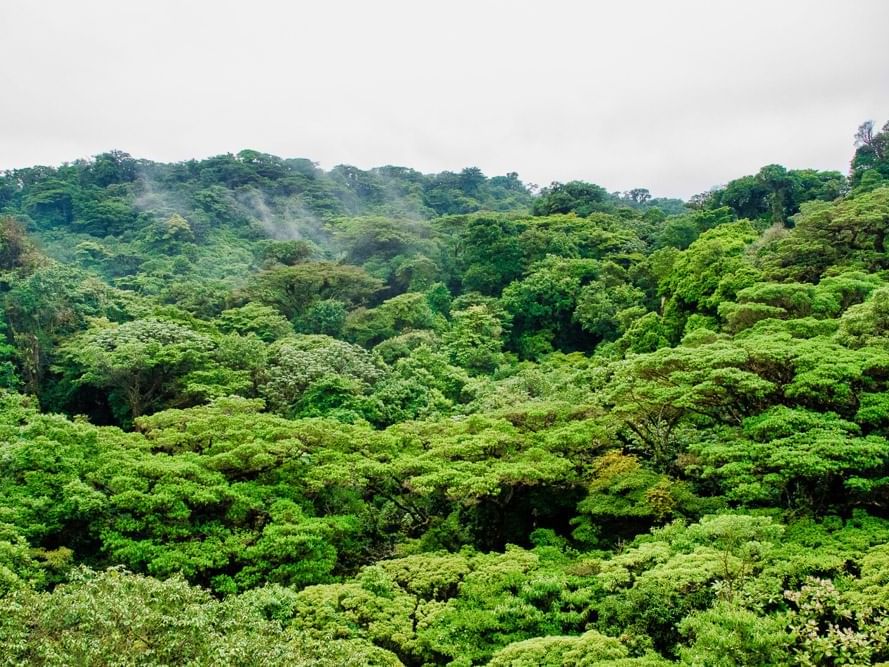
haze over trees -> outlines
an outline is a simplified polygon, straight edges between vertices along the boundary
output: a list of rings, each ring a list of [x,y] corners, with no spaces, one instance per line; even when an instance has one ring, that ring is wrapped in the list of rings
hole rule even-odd
[[[153,163],[116,151],[56,167],[31,167],[0,175],[0,664],[399,665],[865,665],[889,659],[889,126],[861,125],[848,174],[769,165],[685,202],[655,197],[644,187],[617,194],[586,182],[553,183],[535,193],[514,173],[489,178],[476,168],[430,175],[401,167],[321,169],[311,162],[249,151],[174,164]]]

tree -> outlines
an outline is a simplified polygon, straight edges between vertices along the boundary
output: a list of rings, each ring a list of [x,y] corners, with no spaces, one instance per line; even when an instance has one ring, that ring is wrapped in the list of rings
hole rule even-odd
[[[503,217],[479,216],[470,219],[461,230],[457,238],[454,253],[457,265],[460,271],[464,291],[476,291],[488,295],[496,295],[509,283],[521,275],[523,268],[523,259],[519,239],[523,225],[514,220]]]
[[[762,265],[770,278],[815,282],[831,267],[874,272],[887,267],[886,236],[889,225],[889,188],[882,187],[835,203],[815,202],[804,204],[795,219],[795,227],[790,234],[779,238],[762,249]]]
[[[785,211],[789,207],[793,193],[793,182],[785,168],[780,165],[769,165],[762,168],[756,177],[758,182],[762,184],[768,193],[767,198],[772,223],[783,224],[785,220]]]
[[[651,199],[651,195],[648,189],[644,188],[635,188],[623,193],[623,198],[637,205],[644,205]]]
[[[430,306],[426,295],[420,292],[408,292],[388,299],[374,309],[358,309],[349,315],[345,323],[345,333],[347,338],[367,347],[375,345],[390,337],[412,330],[433,329],[440,328],[444,323],[443,318],[435,316]]]
[[[453,312],[451,327],[443,336],[446,349],[451,359],[455,364],[468,370],[473,373],[491,372],[502,360],[502,337],[503,329],[500,320],[484,305],[476,305],[463,310]]]
[[[754,664],[765,665],[788,664],[792,639],[781,616],[766,616],[736,604],[719,602],[710,609],[693,613],[686,617],[679,626],[691,645],[681,649],[681,657],[689,664],[719,665],[723,667],[743,667]]]
[[[4,314],[0,310],[0,389],[16,389],[20,384],[20,380],[17,375],[15,365],[15,347],[7,342],[7,336],[8,332]]]
[[[529,338],[544,341],[547,345],[552,343],[569,348],[576,347],[583,336],[571,323],[583,286],[600,273],[599,263],[593,260],[565,259],[550,257],[535,265],[523,279],[512,283],[504,289],[501,299],[502,304],[512,318],[512,332],[518,348],[529,356],[533,356],[532,350],[527,347],[525,340]]]
[[[866,345],[881,345],[885,348],[889,347],[889,287],[883,287],[874,291],[869,299],[864,303],[850,307],[843,315],[839,324],[838,338],[845,345],[855,348],[860,348]]]
[[[814,170],[788,170],[780,165],[766,165],[755,175],[747,176],[731,181],[723,188],[715,190],[707,199],[695,205],[699,208],[714,208],[727,205],[740,218],[768,220],[775,224],[786,224],[791,216],[798,212],[802,203],[813,200],[831,201],[844,194],[847,188],[846,180],[840,173]]]
[[[327,299],[335,299],[353,306],[366,304],[382,287],[382,282],[368,274],[361,267],[322,262],[274,268],[261,272],[253,280],[247,291],[257,301],[275,307],[290,321],[301,315],[315,302]]]
[[[41,262],[41,258],[28,237],[23,226],[12,217],[0,217],[0,271],[11,271],[18,270],[31,271]]]
[[[732,211],[727,205],[719,208],[696,210],[689,213],[667,218],[657,231],[655,235],[655,246],[660,247],[673,247],[684,250],[704,232],[715,227],[732,221]]]
[[[755,282],[758,273],[744,253],[747,247],[758,235],[748,221],[740,221],[735,223],[721,225],[704,233],[674,260],[670,274],[662,283],[661,290],[672,296],[684,307],[689,307],[703,313],[714,313],[719,303],[732,300],[737,291]]]
[[[856,150],[851,165],[851,182],[855,186],[860,184],[865,173],[872,171],[877,173],[883,178],[889,178],[889,121],[878,132],[874,133],[874,122],[869,120],[864,122],[858,129],[855,135],[855,142]]]
[[[48,593],[21,591],[1,599],[0,639],[8,660],[23,664],[170,664],[281,665],[319,665],[325,667],[371,665],[393,667],[398,664],[390,654],[372,647],[336,642],[325,646],[287,633],[279,622],[267,619],[247,602],[236,600],[220,602],[203,589],[190,586],[179,576],[164,581],[132,574],[118,568],[100,573],[82,569],[67,583]]]
[[[220,314],[216,321],[218,328],[225,333],[236,333],[241,335],[254,334],[264,342],[270,343],[293,334],[294,330],[292,325],[274,308],[253,302],[249,302],[243,306],[226,310]]]
[[[335,377],[353,381],[353,393],[361,393],[365,387],[374,383],[382,377],[383,373],[366,350],[357,346],[322,335],[300,335],[280,340],[269,349],[270,361],[265,380],[260,388],[260,394],[266,399],[270,409],[285,414],[292,414],[297,407],[300,399],[314,384]]]
[[[652,462],[656,470],[671,470],[681,447],[678,430],[685,419],[702,419],[718,423],[737,424],[748,414],[765,405],[776,388],[775,384],[750,370],[751,356],[748,351],[724,341],[717,341],[698,347],[679,347],[637,356],[615,364],[614,375],[605,390],[612,417],[620,419],[629,431],[629,436]]]
[[[307,260],[312,256],[313,249],[311,244],[304,240],[289,240],[285,241],[267,240],[260,247],[261,256],[264,265],[269,267],[277,263],[287,266],[291,266]]]
[[[643,300],[645,293],[631,285],[621,284],[609,286],[606,281],[596,280],[585,286],[580,292],[572,318],[579,323],[584,330],[593,334],[602,340],[613,340],[625,331],[622,315],[626,314],[629,309]]]
[[[341,337],[345,329],[348,315],[348,310],[345,303],[336,299],[325,299],[314,303],[306,310],[304,314],[296,318],[295,327],[300,333],[317,334],[335,337]]]
[[[48,227],[71,224],[74,218],[74,199],[71,186],[67,183],[57,178],[49,178],[37,181],[24,198],[23,206],[26,211],[44,225]]]
[[[542,189],[533,204],[533,215],[542,216],[555,214],[574,213],[582,217],[587,217],[591,212],[607,210],[609,207],[607,203],[608,194],[605,189],[597,185],[580,181],[571,181],[567,183],[554,182],[549,186]]]
[[[157,251],[172,254],[179,254],[185,245],[194,242],[195,236],[191,226],[187,220],[177,213],[164,220],[158,220],[151,224],[146,231],[146,242]]]
[[[61,339],[85,327],[88,318],[105,315],[120,317],[123,295],[114,292],[98,279],[72,267],[53,262],[46,262],[27,275],[11,278],[4,296],[6,320],[16,352],[25,389],[34,394],[42,389],[41,382],[56,353]]]
[[[118,418],[134,419],[154,409],[177,394],[180,382],[187,373],[202,366],[214,345],[210,339],[188,328],[173,322],[155,319],[142,319],[120,324],[99,320],[83,333],[75,336],[62,347],[58,370],[68,376],[74,385],[89,385],[108,390],[113,401],[117,401],[116,411]]]
[[[720,440],[709,441],[692,447],[701,459],[704,476],[720,480],[729,499],[749,504],[780,504],[823,512],[831,504],[848,502],[858,494],[883,483],[880,478],[889,457],[889,442],[882,438],[861,437],[858,426],[828,413],[821,414],[782,406],[777,406],[759,415],[745,419],[742,438],[734,439],[727,432]]]
[[[526,640],[510,644],[496,652],[488,664],[491,667],[531,667],[535,666],[558,667],[593,667],[628,657],[629,653],[627,649],[618,639],[606,636],[592,629],[580,636],[551,636]]]

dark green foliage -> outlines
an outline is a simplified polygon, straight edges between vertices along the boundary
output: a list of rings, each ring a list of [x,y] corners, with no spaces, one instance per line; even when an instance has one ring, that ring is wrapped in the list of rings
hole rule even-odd
[[[608,194],[605,189],[593,184],[580,181],[572,181],[564,184],[556,182],[541,190],[540,195],[534,202],[533,211],[535,215],[544,215],[574,213],[579,216],[584,217],[595,211],[600,211],[608,209]]]
[[[851,164],[851,179],[852,185],[864,190],[872,189],[875,185],[889,179],[889,120],[880,130],[875,132],[873,121],[867,121],[858,128],[855,137],[857,148]]]
[[[846,180],[839,172],[822,172],[815,170],[788,170],[780,165],[769,165],[764,167],[754,176],[747,176],[730,182],[725,187],[714,192],[709,199],[708,207],[729,207],[738,218],[761,219],[780,224],[786,223],[790,217],[799,211],[802,203],[813,200],[832,201],[844,194],[847,188]]]
[[[288,319],[293,320],[304,315],[316,301],[335,299],[351,306],[365,305],[381,288],[382,284],[357,266],[318,262],[272,269],[259,273],[248,290],[249,296],[257,301],[274,307]]]

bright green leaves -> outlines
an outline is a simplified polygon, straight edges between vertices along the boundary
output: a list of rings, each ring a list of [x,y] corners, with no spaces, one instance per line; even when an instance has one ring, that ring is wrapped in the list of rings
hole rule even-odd
[[[757,283],[737,293],[737,302],[722,302],[718,308],[720,316],[725,320],[727,330],[732,334],[753,326],[759,320],[774,318],[783,320],[816,317],[820,319],[835,317],[854,304],[860,303],[882,283],[876,276],[858,272],[847,272],[821,281],[818,285],[803,283],[779,283],[769,282]],[[861,310],[850,310],[850,315]]]
[[[241,307],[229,309],[220,314],[216,321],[219,329],[222,333],[234,333],[242,335],[254,334],[262,341],[269,343],[294,333],[293,328],[289,322],[272,307],[250,302]]]
[[[403,293],[385,301],[379,306],[371,310],[359,309],[353,312],[344,322],[346,338],[365,346],[372,346],[394,336],[398,333],[427,329],[439,329],[445,324],[443,318],[436,316],[429,304],[426,294],[419,292]]]
[[[772,279],[783,279],[815,281],[831,267],[871,272],[877,272],[887,267],[886,232],[889,225],[889,188],[883,187],[835,203],[813,202],[804,205],[795,219],[796,226],[788,235],[763,249],[762,261],[767,273]]]
[[[644,467],[637,457],[611,451],[596,459],[591,466],[591,478],[587,487],[588,494],[578,505],[579,517],[572,521],[577,527],[572,535],[580,541],[593,544],[614,539],[618,535],[637,532],[639,526],[647,523],[662,522],[676,515],[695,513],[699,510],[701,501],[695,497],[687,483],[678,481]]]
[[[677,427],[686,419],[701,420],[705,423],[738,423],[744,415],[764,404],[775,389],[775,384],[746,369],[751,361],[747,351],[724,341],[718,341],[707,345],[660,350],[652,354],[636,356],[615,364],[615,375],[606,390],[606,399],[613,408],[612,414],[625,422],[633,438],[659,468],[668,468],[678,452]]]
[[[301,412],[312,414],[314,405],[321,401],[327,402],[326,407],[349,409],[354,398],[363,392],[364,388],[374,383],[383,376],[383,372],[365,349],[325,336],[301,335],[283,339],[272,345],[268,352],[270,362],[259,391],[266,400],[269,408],[282,414],[291,415]]]
[[[470,380],[465,370],[451,364],[451,358],[444,352],[434,350],[425,343],[435,341],[426,337],[407,338],[392,343],[404,343],[405,348],[400,351],[404,356],[395,360],[388,374],[376,384],[373,391],[362,403],[363,416],[373,424],[384,426],[419,418],[428,419],[451,413],[457,404],[462,401],[464,388]],[[420,345],[412,350],[406,349],[415,342]],[[395,344],[388,346],[390,352],[396,352]],[[380,353],[379,347],[374,351]]]
[[[673,264],[670,275],[664,283],[662,290],[678,299],[681,303],[705,311],[715,311],[720,302],[730,300],[739,291],[755,282],[758,273],[745,256],[746,247],[757,238],[757,233],[748,221],[740,221],[735,223],[721,225],[703,234],[686,250],[679,254]]]
[[[613,665],[615,660],[629,657],[629,651],[619,640],[592,630],[578,636],[547,636],[513,643],[498,651],[488,663],[489,667],[570,667],[591,667]],[[657,664],[653,662],[640,664]]]
[[[849,347],[858,348],[868,345],[889,349],[889,287],[884,287],[874,291],[868,300],[864,303],[853,306],[844,314],[839,323],[838,340]]]
[[[671,247],[683,250],[689,246],[704,232],[715,227],[732,221],[732,211],[727,207],[706,210],[700,210],[672,217],[663,222],[656,235],[656,246],[661,247]],[[749,217],[744,214],[739,217]]]
[[[113,153],[85,163],[0,174],[0,204],[24,221],[0,221],[0,386],[30,391],[36,398],[0,396],[0,639],[13,662],[382,665],[648,665],[859,664],[887,660],[887,523],[862,511],[884,512],[889,494],[889,294],[885,285],[888,189],[880,186],[880,140],[864,127],[850,196],[840,174],[770,166],[690,203],[652,200],[642,187],[617,196],[586,183],[553,184],[534,199],[515,174],[488,180],[478,169],[428,176],[403,168],[321,170],[306,160],[284,160],[250,150],[180,165],[157,165]],[[133,428],[132,434],[34,410],[41,405]],[[25,222],[47,252],[96,274],[49,261],[27,241]],[[78,571],[83,562],[98,568],[121,565],[152,576]],[[226,597],[220,603],[177,577]]]
[[[723,667],[745,667],[749,665],[790,665],[789,655],[792,638],[786,631],[786,621],[783,615],[765,616],[757,612],[725,602],[719,602],[709,609],[691,614],[682,621],[679,627],[690,646],[682,649],[680,654],[684,663],[695,665],[719,665]]]
[[[19,397],[5,394],[1,411],[7,419],[0,427],[0,521],[14,524],[19,532],[35,547],[74,547],[89,541],[97,528],[97,522],[107,508],[107,497],[86,482],[87,475],[99,466],[103,453],[134,442],[134,438],[114,429],[99,430],[84,423],[74,423],[57,416],[38,414]]]
[[[452,326],[444,335],[445,348],[453,363],[473,373],[491,373],[502,361],[502,322],[486,305],[473,305],[464,310],[452,312]]]
[[[701,458],[703,476],[720,480],[728,499],[744,503],[788,504],[822,511],[826,505],[852,500],[861,492],[867,493],[876,474],[881,475],[889,461],[889,441],[878,436],[860,437],[858,426],[828,413],[818,413],[780,406],[745,421],[741,436],[736,439],[727,431],[719,433],[719,438],[692,446],[692,450]]]
[[[339,661],[319,650],[315,655],[298,644],[278,623],[266,620],[247,606],[236,601],[220,603],[202,589],[194,588],[178,577],[166,581],[110,570],[99,574],[83,570],[51,593],[23,591],[0,599],[0,637],[6,659],[15,664],[212,664],[240,665],[369,664],[353,661]]]
[[[210,573],[226,568],[241,546],[225,524],[225,513],[237,500],[222,476],[186,459],[158,457],[131,460],[109,462],[97,475],[108,494],[113,516],[101,534],[104,549],[114,562],[122,563],[138,571],[146,571],[156,576],[164,577],[176,572],[206,582]]]
[[[784,391],[786,397],[808,407],[839,411],[845,414],[851,414],[857,405],[857,396],[863,391],[884,387],[889,374],[889,350],[870,348],[859,350],[851,350],[820,339],[813,339],[798,344],[794,363],[796,374]]]
[[[316,518],[306,517],[302,510],[292,501],[280,500],[269,508],[269,523],[264,526],[261,534],[256,541],[245,548],[236,558],[243,565],[233,579],[239,589],[253,588],[270,582],[293,586],[322,582],[329,577],[337,562],[337,552],[332,543],[337,533],[349,533],[357,530],[354,519],[333,517]],[[216,586],[225,590],[224,575],[216,578]]]
[[[418,429],[424,451],[413,458],[404,459],[396,464],[400,474],[406,477],[405,484],[413,491],[420,494],[443,493],[449,500],[470,504],[486,498],[499,502],[508,502],[515,489],[550,483],[560,480],[567,482],[572,465],[570,461],[536,446],[507,422],[501,420],[493,421],[471,416],[467,421],[448,428],[447,423]],[[409,433],[414,430],[404,427],[397,431]]]
[[[43,583],[44,576],[37,562],[32,555],[30,545],[13,525],[6,523],[0,523],[0,599],[12,591],[32,586],[38,586]]]
[[[200,367],[213,347],[211,339],[175,322],[153,319],[130,321],[120,325],[99,321],[92,328],[70,340],[62,349],[63,369],[77,385],[90,385],[107,390],[111,398],[126,408],[130,417],[134,418],[154,409],[175,394],[178,384],[187,373]]]

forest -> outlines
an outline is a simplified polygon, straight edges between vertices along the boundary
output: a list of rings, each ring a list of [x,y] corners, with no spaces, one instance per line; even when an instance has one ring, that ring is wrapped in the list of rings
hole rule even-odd
[[[0,171],[0,665],[616,666],[889,665],[889,127],[866,122],[856,133],[848,173],[769,165],[688,200],[653,197],[645,187],[618,193],[582,180],[531,187],[515,173],[489,177],[476,168],[427,175],[404,167],[333,167],[251,151],[165,165],[114,151],[57,166]]]

